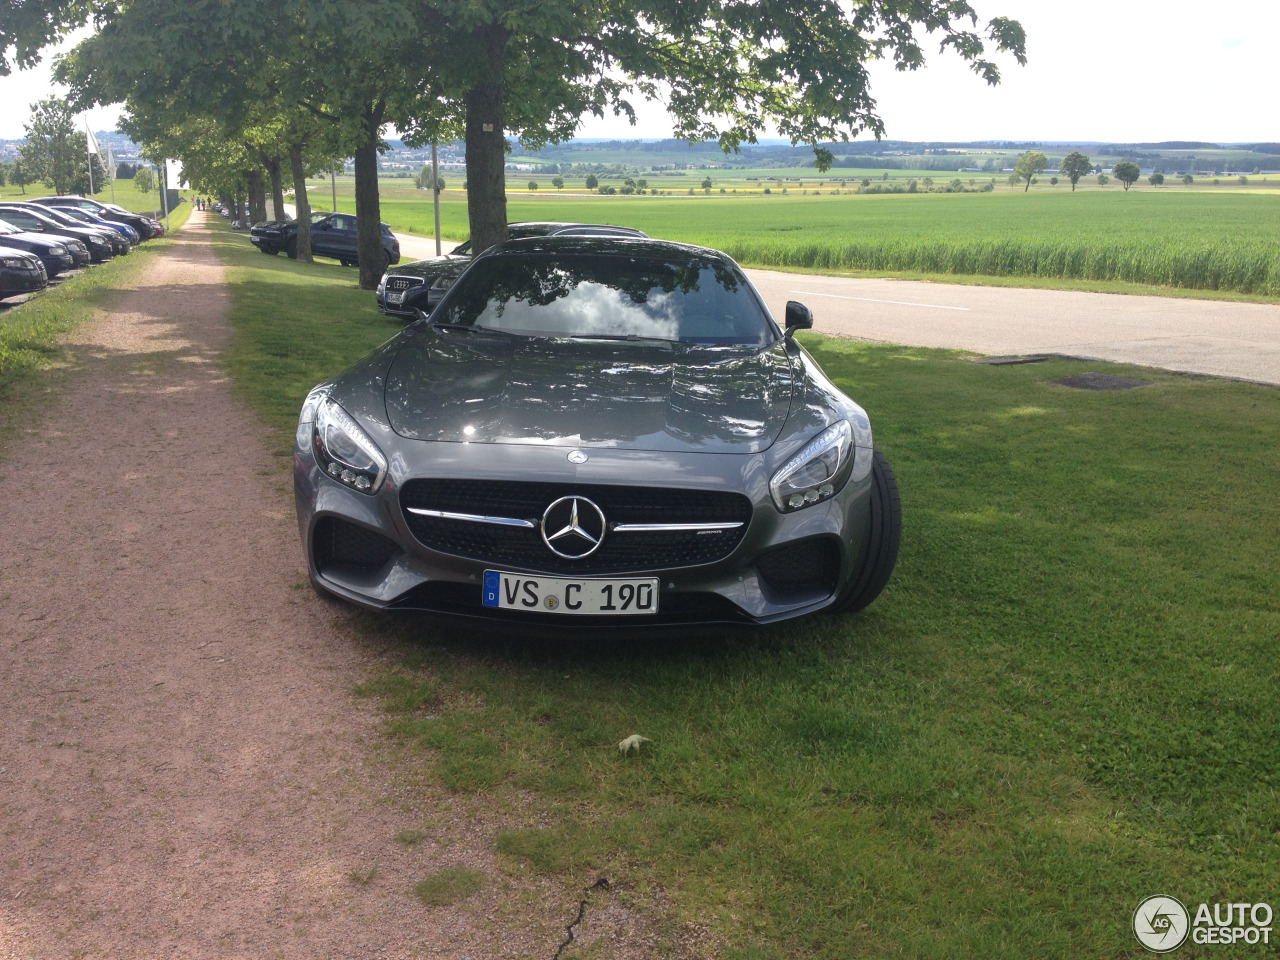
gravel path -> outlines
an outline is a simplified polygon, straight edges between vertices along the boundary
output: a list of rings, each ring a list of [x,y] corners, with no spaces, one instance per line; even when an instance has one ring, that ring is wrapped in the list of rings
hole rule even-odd
[[[379,652],[355,636],[347,611],[318,600],[307,587],[284,469],[263,447],[261,428],[232,397],[216,358],[228,339],[228,299],[201,214],[195,214],[173,249],[136,282],[116,310],[69,343],[77,368],[39,423],[15,434],[0,467],[0,958],[257,958],[550,956],[577,907],[552,885],[514,886],[496,870],[490,854],[497,825],[461,820],[444,797],[398,787],[389,764],[371,760],[380,745],[375,708],[350,694]],[[445,865],[483,870],[488,887],[456,907],[425,907],[412,896],[413,883]],[[427,841],[411,847],[394,839],[402,830],[424,830]],[[621,915],[606,936],[635,932],[636,917]]]

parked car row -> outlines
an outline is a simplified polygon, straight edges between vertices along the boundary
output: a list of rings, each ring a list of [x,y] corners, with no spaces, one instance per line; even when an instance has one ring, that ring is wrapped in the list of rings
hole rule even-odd
[[[129,253],[138,243],[164,232],[159,222],[116,206],[77,196],[58,196],[0,203],[0,299],[45,288],[52,278],[70,270],[104,262]]]
[[[354,215],[342,213],[320,213],[312,213],[310,235],[313,255],[337,259],[343,266],[355,266],[358,262],[356,219]],[[251,241],[262,253],[275,256],[282,252],[291,258],[297,258],[297,220],[291,219],[265,221],[252,225],[250,232]],[[399,242],[386,223],[381,223],[382,244],[390,264],[397,264],[401,258]]]

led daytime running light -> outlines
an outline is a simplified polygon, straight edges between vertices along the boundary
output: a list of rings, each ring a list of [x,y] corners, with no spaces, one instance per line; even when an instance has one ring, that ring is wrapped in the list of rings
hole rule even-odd
[[[848,422],[841,420],[825,430],[788,461],[774,476],[770,484],[771,493],[778,508],[786,513],[827,500],[842,488],[848,477],[853,451],[853,432]],[[811,471],[815,474],[807,478],[803,474]]]
[[[330,477],[362,493],[373,494],[379,489],[387,471],[387,461],[372,439],[340,405],[327,397],[319,404],[313,434],[313,448],[318,462]]]

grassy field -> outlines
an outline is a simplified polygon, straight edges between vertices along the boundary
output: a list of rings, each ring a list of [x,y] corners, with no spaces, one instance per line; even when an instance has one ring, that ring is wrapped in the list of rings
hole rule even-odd
[[[114,196],[111,188],[103,189],[93,194],[93,198],[103,203],[114,203],[128,210],[159,218],[163,214],[155,212],[161,201],[158,194],[141,192],[136,190],[131,180],[119,180],[114,185]],[[9,202],[33,200],[53,193],[53,189],[44,183],[27,184],[24,189],[11,183],[0,186],[0,200]],[[180,204],[179,209],[171,212],[171,223],[176,227],[179,221],[178,216],[179,210],[188,204]],[[181,215],[181,221],[185,222],[187,213]],[[187,195],[190,191],[183,191],[183,196]]]
[[[564,191],[510,192],[508,200],[509,220],[549,219],[615,223],[638,227],[654,236],[717,247],[747,265],[945,275],[1006,276],[1091,282],[1121,282],[1171,288],[1232,291],[1280,299],[1280,191],[1224,191],[1185,189],[1124,190],[1116,187],[1071,193],[1068,188],[974,194],[857,195],[853,194],[705,194],[666,196],[604,196]],[[383,181],[382,216],[396,231],[429,236],[435,228],[429,195],[401,180]],[[446,189],[440,208],[443,236],[461,239],[467,235],[465,193]],[[339,195],[339,208],[353,209],[347,184],[348,196]]]
[[[866,613],[711,640],[621,643],[605,634],[584,641],[542,642],[469,635],[425,621],[348,614],[381,663],[353,692],[379,701],[404,781],[449,793],[451,807],[508,823],[495,844],[506,875],[562,884],[568,904],[601,875],[613,883],[607,899],[656,919],[673,945],[701,935],[707,954],[746,960],[872,957],[1115,957],[1139,954],[1129,921],[1140,899],[1160,892],[1196,903],[1273,900],[1280,878],[1280,712],[1276,711],[1275,664],[1280,635],[1280,499],[1280,390],[1068,360],[1007,368],[972,364],[960,354],[801,336],[832,378],[866,406],[901,485],[905,523],[901,560],[887,591]],[[230,268],[237,339],[228,366],[286,458],[302,393],[396,331],[343,269],[262,257],[229,231],[217,243]],[[1155,381],[1146,389],[1109,393],[1070,390],[1046,381],[1076,371],[1102,368]],[[433,878],[419,893],[425,904],[458,899],[460,886],[502,882],[499,877]],[[635,733],[652,739],[638,755],[621,756],[617,742]],[[564,957],[607,957],[575,946]],[[1179,957],[1212,954],[1188,942]],[[429,816],[413,835],[434,836]]]

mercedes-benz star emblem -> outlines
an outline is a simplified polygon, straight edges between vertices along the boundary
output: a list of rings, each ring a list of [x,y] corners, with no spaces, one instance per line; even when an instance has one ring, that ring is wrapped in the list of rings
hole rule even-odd
[[[603,513],[598,506],[588,499],[577,496],[567,496],[554,501],[543,514],[541,525],[541,535],[548,547],[558,556],[568,559],[580,559],[588,556],[599,548],[604,538],[606,523]]]
[[[567,458],[569,462],[576,464],[584,464],[589,458],[587,454],[580,450],[574,450],[568,454]]]

